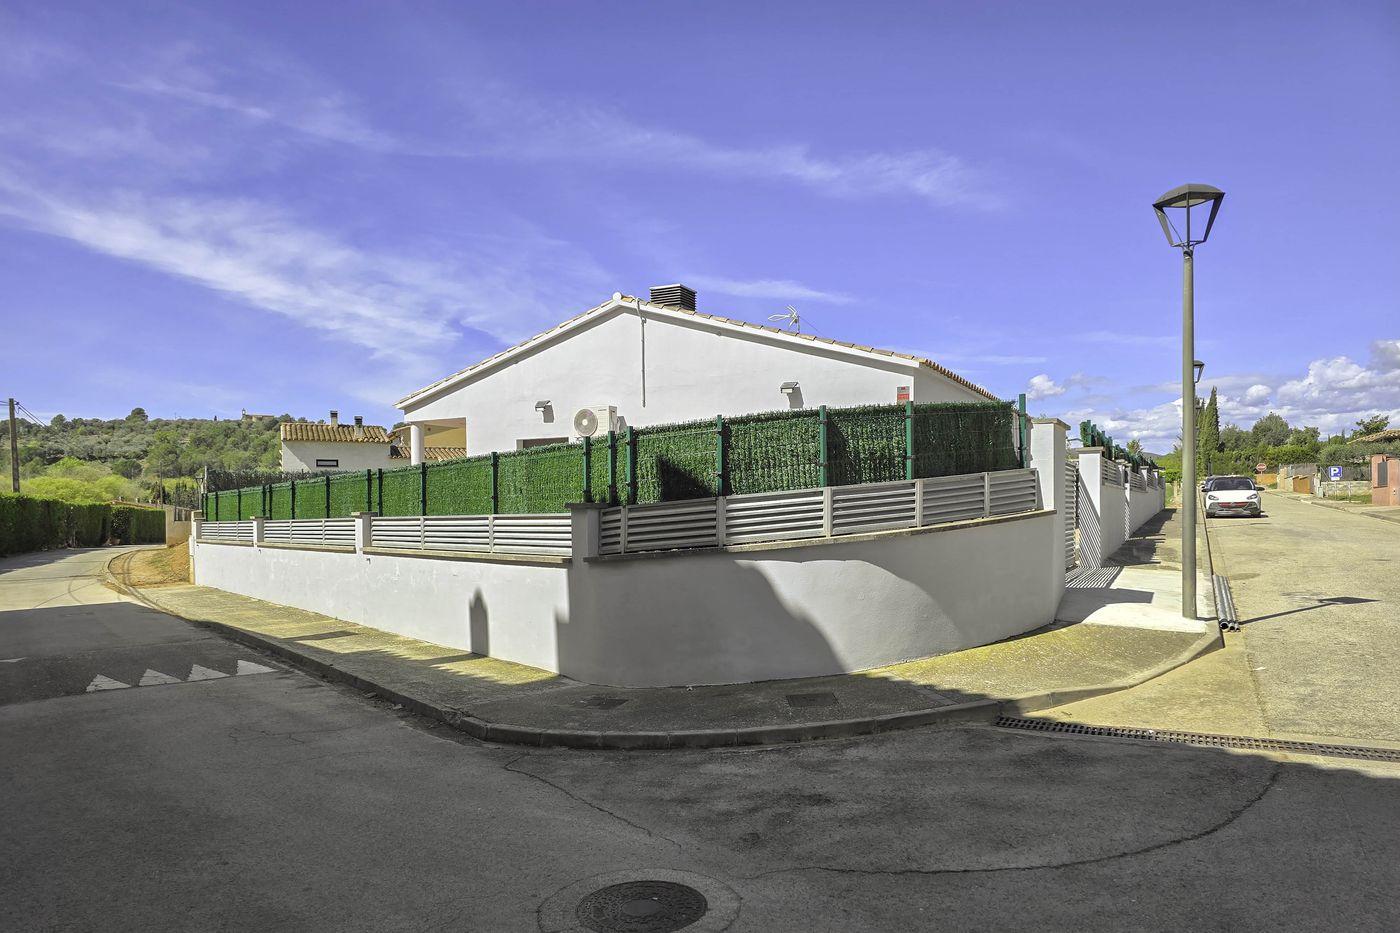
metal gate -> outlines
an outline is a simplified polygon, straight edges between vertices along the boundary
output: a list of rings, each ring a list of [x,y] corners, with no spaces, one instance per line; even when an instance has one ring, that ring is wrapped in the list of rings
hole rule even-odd
[[[1079,491],[1079,471],[1077,461],[1071,459],[1067,464],[1063,499],[1066,504],[1065,529],[1065,552],[1066,570],[1073,569],[1077,563],[1078,501]]]

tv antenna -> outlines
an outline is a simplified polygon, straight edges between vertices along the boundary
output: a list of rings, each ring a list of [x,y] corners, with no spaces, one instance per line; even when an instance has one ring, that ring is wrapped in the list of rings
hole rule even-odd
[[[781,321],[785,321],[797,333],[801,333],[801,319],[798,310],[794,307],[790,305],[786,307],[786,312],[769,316],[768,320],[776,322]]]

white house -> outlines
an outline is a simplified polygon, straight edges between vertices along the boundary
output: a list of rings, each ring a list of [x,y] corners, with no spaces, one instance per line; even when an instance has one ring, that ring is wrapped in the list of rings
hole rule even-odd
[[[340,424],[337,410],[331,410],[329,423],[299,421],[280,423],[281,455],[281,468],[283,472],[316,471],[324,472],[398,467],[408,464],[408,454],[403,445],[397,442],[397,432],[392,433],[377,425],[364,425],[362,416],[355,416],[353,425]],[[424,458],[430,461],[452,459],[465,456],[466,452],[460,447],[447,447],[439,444],[424,449]]]
[[[675,284],[651,289],[650,301],[615,293],[609,300],[546,331],[408,395],[396,403],[410,427],[410,461],[420,462],[428,445],[451,445],[475,454],[577,439],[575,417],[585,410],[593,412],[598,434],[623,425],[641,426],[791,408],[923,402],[996,400],[990,392],[932,361],[915,356],[696,312],[694,291]]]

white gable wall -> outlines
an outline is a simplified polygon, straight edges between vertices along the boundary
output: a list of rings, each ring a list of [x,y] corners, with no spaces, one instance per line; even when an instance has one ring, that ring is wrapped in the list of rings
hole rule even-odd
[[[521,438],[572,436],[572,414],[582,407],[614,405],[626,422],[634,427],[782,409],[790,404],[779,388],[783,382],[799,382],[803,408],[896,403],[898,386],[912,386],[914,401],[987,401],[984,397],[907,359],[871,359],[824,344],[775,345],[760,332],[749,334],[699,318],[649,318],[645,326],[646,406],[642,405],[642,326],[634,311],[619,311],[598,318],[434,398],[404,409],[406,421],[465,418],[469,454],[514,449]],[[548,423],[534,407],[538,400],[551,401],[553,421]]]
[[[302,441],[284,441],[281,445],[281,468],[284,472],[370,469],[405,465],[405,460],[392,461],[389,455],[390,445],[360,442]],[[317,459],[338,459],[338,467],[316,467]]]

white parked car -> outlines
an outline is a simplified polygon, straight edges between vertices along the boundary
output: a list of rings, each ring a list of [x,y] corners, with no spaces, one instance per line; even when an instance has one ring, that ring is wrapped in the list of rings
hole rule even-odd
[[[1224,515],[1245,515],[1257,517],[1262,513],[1259,489],[1252,478],[1239,476],[1219,476],[1210,478],[1205,485],[1205,509],[1207,517],[1216,517]]]

